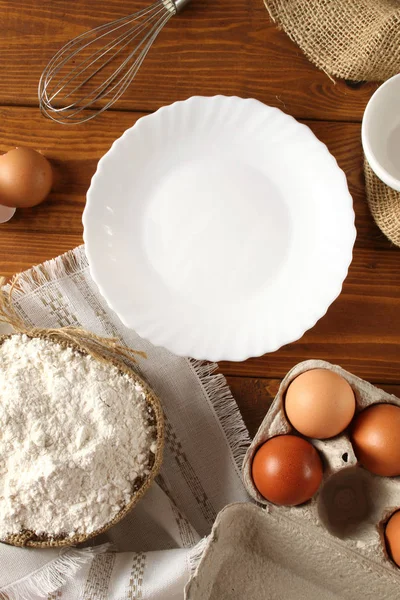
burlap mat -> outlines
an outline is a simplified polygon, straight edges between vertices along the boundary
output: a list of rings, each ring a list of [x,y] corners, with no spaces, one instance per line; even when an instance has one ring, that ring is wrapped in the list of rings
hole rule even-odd
[[[364,159],[364,168],[367,198],[370,210],[379,228],[393,244],[400,246],[400,192],[397,192],[389,187],[378,178],[372,170],[366,159]]]
[[[384,81],[400,71],[400,0],[263,0],[272,19],[280,25],[292,40],[296,42],[312,62],[327,73],[342,78],[358,81]]]

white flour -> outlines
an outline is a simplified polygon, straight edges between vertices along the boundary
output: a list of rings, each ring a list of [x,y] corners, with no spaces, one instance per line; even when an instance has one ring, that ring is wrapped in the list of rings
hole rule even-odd
[[[31,340],[23,335],[14,335],[0,346],[0,539],[25,529],[56,536],[60,534],[89,533],[108,523],[130,499],[135,482],[148,472],[150,456],[155,449],[155,429],[149,422],[149,410],[142,389],[112,366],[102,364],[69,348],[65,349],[58,344],[37,338]]]

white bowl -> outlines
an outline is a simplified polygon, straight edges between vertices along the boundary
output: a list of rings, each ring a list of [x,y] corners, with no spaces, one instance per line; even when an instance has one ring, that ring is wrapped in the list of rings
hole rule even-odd
[[[240,360],[270,352],[301,337],[321,317],[340,292],[350,264],[355,237],[354,214],[345,176],[328,150],[309,129],[281,111],[251,99],[217,96],[211,98],[197,97],[165,107],[141,119],[118,140],[100,161],[89,190],[83,218],[86,249],[92,276],[109,305],[125,324],[156,345],[163,346],[179,355],[212,360]]]
[[[373,95],[369,101],[365,110],[362,123],[362,142],[365,155],[372,169],[381,180],[396,191],[400,191],[400,73],[386,81]]]

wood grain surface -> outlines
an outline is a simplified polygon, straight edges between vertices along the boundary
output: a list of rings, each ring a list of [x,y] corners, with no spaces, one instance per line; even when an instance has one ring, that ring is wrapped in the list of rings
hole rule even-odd
[[[250,430],[253,434],[275,394],[281,377],[298,362],[310,358],[321,358],[340,364],[347,369],[400,395],[400,251],[389,243],[372,221],[365,198],[360,137],[360,123],[365,105],[378,84],[333,81],[309,62],[294,43],[270,21],[261,0],[194,0],[182,15],[171,19],[148,56],[134,84],[114,109],[84,125],[65,127],[44,119],[37,110],[37,85],[41,71],[52,54],[67,40],[89,28],[130,13],[146,4],[144,0],[82,0],[75,2],[64,0],[0,0],[0,52],[1,60],[0,107],[0,153],[20,144],[38,149],[52,160],[56,173],[56,184],[49,200],[37,208],[18,211],[13,220],[0,227],[0,274],[8,276],[71,249],[82,242],[81,217],[87,190],[98,160],[118,137],[140,117],[166,104],[195,95],[234,94],[245,97],[253,97],[279,108],[305,122],[328,147],[346,174],[355,209],[358,234],[352,264],[341,294],[321,320],[300,340],[272,354],[240,363],[221,363],[220,368],[227,376]]]
[[[281,108],[296,117],[319,119],[355,121],[360,119],[368,99],[377,85],[372,83],[355,88],[342,81],[332,81],[322,72],[313,67],[294,43],[270,21],[262,0],[193,0],[182,14],[171,19],[155,43],[133,85],[119,103],[117,108],[127,110],[154,110],[163,105],[195,95],[209,95],[220,94],[252,97]],[[2,83],[0,87],[0,105],[36,105],[38,80],[45,65],[55,52],[70,39],[88,29],[126,15],[152,2],[152,0],[82,0],[72,2],[67,0],[0,0],[0,52],[2,68]]]

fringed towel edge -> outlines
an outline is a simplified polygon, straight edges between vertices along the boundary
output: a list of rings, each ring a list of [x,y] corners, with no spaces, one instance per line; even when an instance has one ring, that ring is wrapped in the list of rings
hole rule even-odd
[[[58,590],[77,574],[82,567],[91,563],[95,556],[106,552],[109,548],[109,544],[105,544],[96,547],[83,549],[70,549],[61,552],[59,556],[43,567],[21,579],[0,589],[0,600],[32,600],[38,598],[46,598]]]

